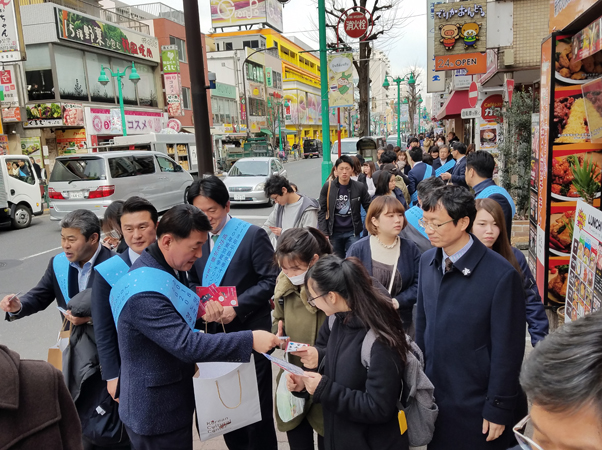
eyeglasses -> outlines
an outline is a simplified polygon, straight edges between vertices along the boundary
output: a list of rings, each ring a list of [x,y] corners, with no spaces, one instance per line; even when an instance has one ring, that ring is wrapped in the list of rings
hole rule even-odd
[[[426,222],[423,218],[419,220],[419,225],[424,228],[426,229],[427,227],[431,230],[434,231],[438,231],[439,228],[451,222],[455,219],[452,219],[440,224],[434,224],[430,222]]]
[[[513,431],[518,443],[523,450],[543,450],[543,448],[537,444],[531,439],[523,434],[527,424],[531,420],[529,415],[524,418],[516,425],[513,427]]]
[[[328,294],[329,293],[327,293],[314,297],[307,300],[308,304],[313,307],[316,307],[315,300],[324,296]]]

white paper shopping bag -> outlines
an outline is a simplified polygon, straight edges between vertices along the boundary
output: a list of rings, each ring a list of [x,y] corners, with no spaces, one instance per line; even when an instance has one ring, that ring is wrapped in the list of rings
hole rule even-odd
[[[261,420],[261,414],[254,360],[252,356],[250,363],[198,363],[198,374],[193,378],[197,421],[201,441],[206,441],[213,438],[257,422]]]

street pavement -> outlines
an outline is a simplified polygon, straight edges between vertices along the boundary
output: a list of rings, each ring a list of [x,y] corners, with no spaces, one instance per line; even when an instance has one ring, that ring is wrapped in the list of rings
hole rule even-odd
[[[10,293],[26,292],[37,284],[49,263],[50,258],[61,252],[60,231],[59,222],[51,221],[48,213],[42,216],[34,218],[30,227],[22,230],[0,229],[0,299]],[[12,322],[0,321],[0,343],[19,353],[22,358],[47,360],[47,349],[55,343],[61,323],[60,315],[54,302],[45,310],[23,319]],[[321,186],[321,168],[322,158],[285,163],[289,180],[297,185],[301,193],[317,199]],[[271,211],[271,207],[260,205],[249,205],[248,207],[234,206],[230,209],[232,215],[259,226],[263,225]],[[219,438],[205,443],[195,442],[195,449],[211,450],[226,449],[223,439]],[[279,448],[287,450],[286,436],[279,432]]]

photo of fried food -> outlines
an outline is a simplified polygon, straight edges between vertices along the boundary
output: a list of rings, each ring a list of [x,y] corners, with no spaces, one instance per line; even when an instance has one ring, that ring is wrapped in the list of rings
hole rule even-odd
[[[564,305],[567,289],[568,277],[569,265],[561,265],[550,269],[548,287],[549,299],[557,303],[563,303]]]
[[[598,74],[602,74],[602,56],[599,52],[584,59],[579,61],[573,60],[572,47],[572,38],[568,38],[556,42],[556,54],[555,69],[561,80],[569,83],[572,81],[577,82],[581,82],[588,79],[596,78]]]
[[[590,142],[590,135],[588,126],[584,100],[582,97],[563,97],[565,98],[556,99],[554,105],[554,123],[556,127],[557,136],[554,141],[556,143],[583,143]]]
[[[555,157],[552,161],[552,183],[551,188],[553,197],[563,200],[569,200],[582,197],[596,197],[600,195],[600,184],[602,181],[601,169],[602,165],[602,154],[594,152],[570,155],[563,157]]]
[[[574,218],[575,210],[571,211],[567,211],[561,214],[552,214],[550,218],[551,225],[550,226],[550,233],[549,244],[551,249],[564,254],[569,254],[571,246],[574,226]],[[588,259],[589,257],[589,251],[588,253]]]

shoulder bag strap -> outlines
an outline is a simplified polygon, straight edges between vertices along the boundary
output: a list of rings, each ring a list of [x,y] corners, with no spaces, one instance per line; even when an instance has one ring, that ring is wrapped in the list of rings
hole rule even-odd
[[[329,220],[329,199],[331,187],[332,180],[329,180],[328,184],[327,197],[327,207],[326,216],[326,220]]]

